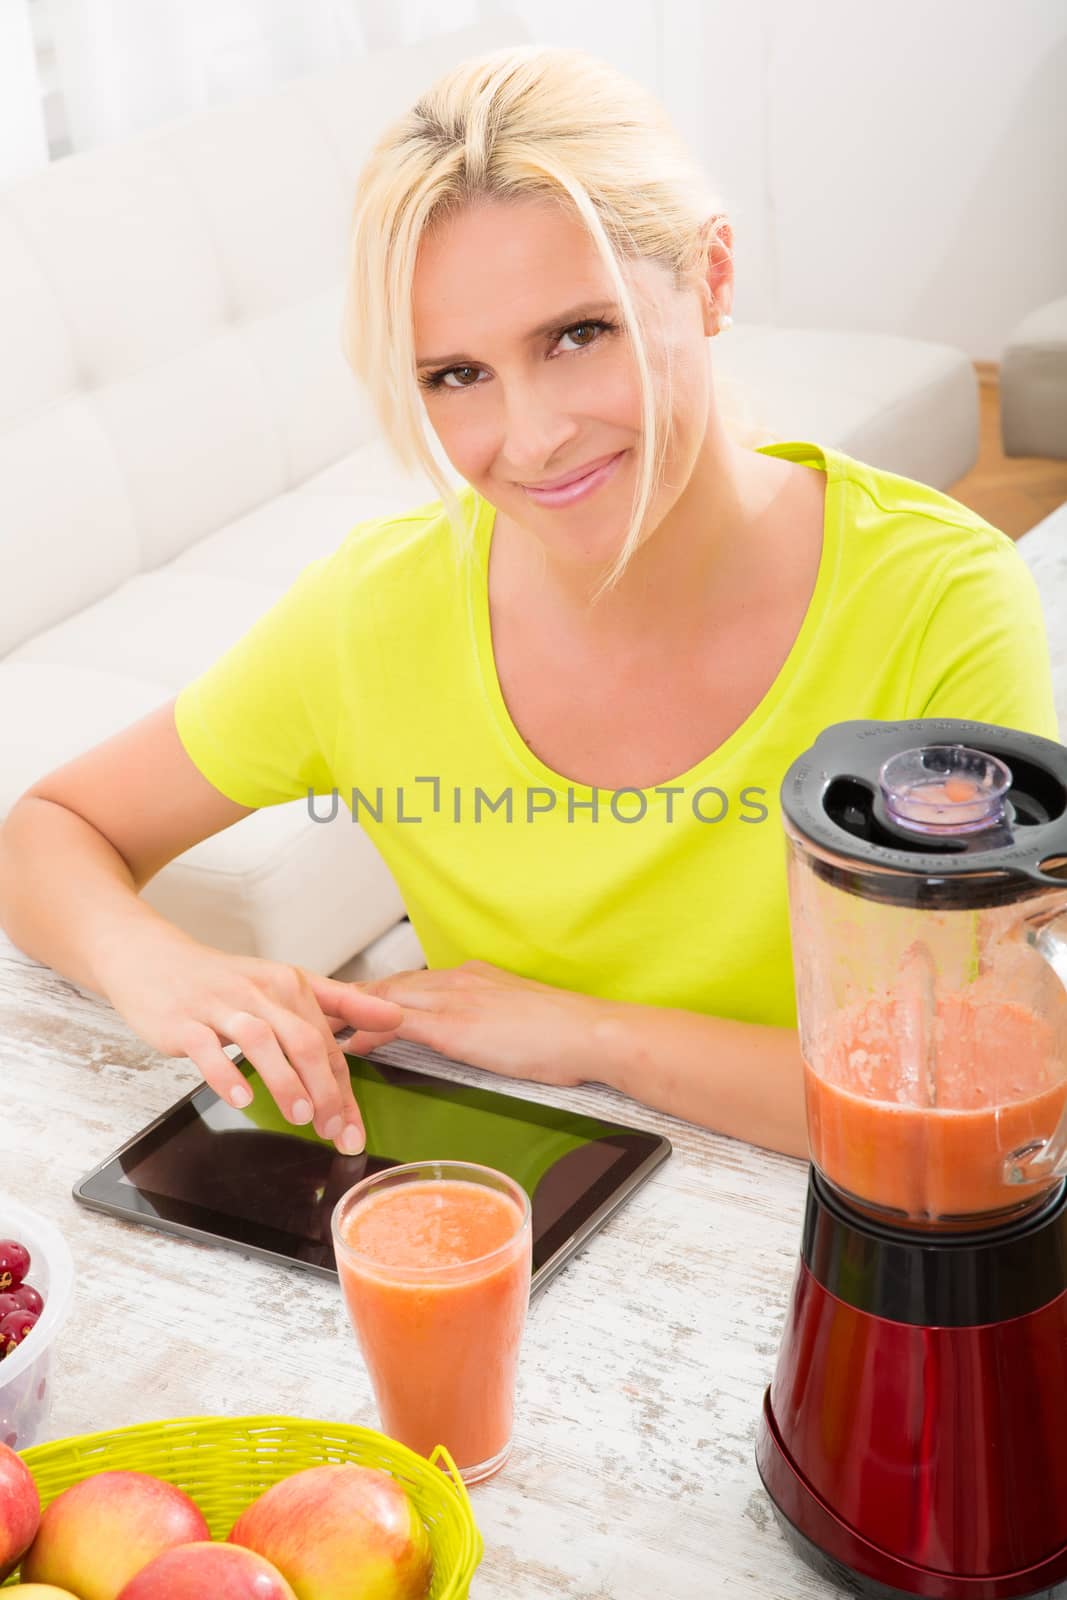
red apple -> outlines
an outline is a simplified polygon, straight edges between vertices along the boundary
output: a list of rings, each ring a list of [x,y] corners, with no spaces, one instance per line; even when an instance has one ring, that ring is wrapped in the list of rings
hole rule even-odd
[[[118,1600],[202,1600],[208,1595],[213,1600],[295,1600],[293,1590],[273,1565],[253,1551],[228,1544],[198,1542],[172,1548],[158,1556],[129,1581],[121,1591]]]
[[[5,1445],[0,1444],[0,1581],[9,1576],[34,1538],[40,1519],[40,1500],[33,1477],[19,1456]]]
[[[207,1523],[193,1501],[176,1487],[149,1475],[133,1471],[101,1471],[62,1492],[45,1510],[36,1536],[21,1566],[22,1579],[69,1588],[81,1600],[115,1600],[123,1585],[157,1555],[172,1546],[211,1538]]]
[[[296,1473],[274,1485],[240,1515],[229,1535],[231,1542],[256,1550],[282,1571],[299,1600],[368,1600],[422,1600],[429,1590],[433,1564],[428,1532],[404,1488],[385,1471],[348,1464],[316,1466]]]

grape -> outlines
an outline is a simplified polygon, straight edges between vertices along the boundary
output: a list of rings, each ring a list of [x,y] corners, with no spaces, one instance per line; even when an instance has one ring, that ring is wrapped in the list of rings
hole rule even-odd
[[[9,1354],[23,1341],[36,1325],[38,1318],[34,1313],[21,1309],[9,1313],[0,1320],[0,1348],[5,1356]]]
[[[1,1317],[8,1309],[24,1309],[39,1317],[43,1310],[44,1304],[43,1296],[36,1288],[27,1282],[23,1282],[19,1287],[0,1295],[0,1304],[9,1299],[15,1302],[14,1306],[4,1308],[4,1312],[0,1312]]]
[[[0,1318],[11,1312],[22,1309],[33,1309],[24,1307],[21,1301],[17,1297],[19,1290],[0,1291]]]
[[[21,1284],[29,1270],[31,1258],[28,1249],[18,1241],[7,1239],[0,1241],[0,1291],[8,1290]]]

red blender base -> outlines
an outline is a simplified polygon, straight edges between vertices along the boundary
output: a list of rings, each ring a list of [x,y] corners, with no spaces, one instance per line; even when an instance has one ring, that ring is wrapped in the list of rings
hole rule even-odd
[[[755,1451],[758,1469],[788,1543],[811,1567],[852,1594],[894,1600],[916,1596],[942,1600],[1067,1600],[1067,1189],[1063,1186],[1031,1216],[992,1232],[933,1236],[884,1227],[850,1211],[812,1169],[801,1258],[774,1379],[765,1396]]]
[[[788,1544],[809,1567],[850,1594],[878,1600],[912,1600],[916,1596],[939,1600],[1067,1600],[1067,1547],[1029,1571],[978,1577],[955,1576],[905,1562],[870,1543],[835,1516],[799,1475],[780,1439],[771,1413],[769,1388],[765,1396],[757,1447],[757,1464],[776,1518]]]

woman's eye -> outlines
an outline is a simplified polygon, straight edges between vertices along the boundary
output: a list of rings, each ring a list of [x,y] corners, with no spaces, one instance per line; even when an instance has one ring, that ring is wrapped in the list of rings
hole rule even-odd
[[[431,389],[446,388],[452,390],[478,386],[477,374],[483,369],[471,366],[461,366],[448,369],[419,380],[424,387]],[[593,319],[575,324],[559,333],[557,342],[573,338],[584,331],[593,335],[573,345],[576,350],[587,349],[598,340],[600,335],[611,330],[615,325],[602,319]],[[473,381],[448,381],[462,374],[475,374]]]
[[[439,380],[443,386],[450,387],[470,387],[474,385],[468,383],[447,384],[446,380],[450,377],[462,373],[476,373],[479,369],[467,366],[453,368],[439,375]]]
[[[565,330],[560,338],[570,338],[577,332],[584,329],[585,330],[591,331],[595,334],[602,325],[591,321],[573,325],[571,328]],[[595,340],[590,339],[579,344],[578,348],[585,348]]]

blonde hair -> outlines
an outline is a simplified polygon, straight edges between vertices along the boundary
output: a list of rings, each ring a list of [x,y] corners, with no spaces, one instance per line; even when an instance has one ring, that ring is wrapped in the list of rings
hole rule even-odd
[[[463,62],[439,79],[377,141],[358,177],[341,339],[345,358],[367,389],[389,445],[405,469],[422,469],[439,491],[461,551],[470,553],[474,529],[464,525],[457,495],[432,455],[422,422],[413,339],[412,288],[418,249],[425,230],[477,200],[567,199],[585,225],[611,280],[635,358],[641,389],[642,443],[631,523],[619,553],[595,598],[618,581],[640,539],[641,527],[663,470],[671,410],[669,361],[662,407],[656,406],[646,330],[622,268],[628,259],[654,260],[673,273],[675,286],[695,285],[703,275],[710,246],[728,220],[717,197],[654,97],[608,64],[576,49],[526,45],[498,50]]]

